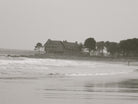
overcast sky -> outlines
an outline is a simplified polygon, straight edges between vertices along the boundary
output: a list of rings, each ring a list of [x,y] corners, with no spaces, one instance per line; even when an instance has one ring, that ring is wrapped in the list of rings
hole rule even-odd
[[[42,42],[43,44],[49,39],[63,40],[83,42],[86,38],[90,37],[94,37],[96,41],[119,41],[123,39],[132,38],[138,38],[138,0],[0,0],[0,48],[4,48],[25,49],[33,49],[35,44],[38,42]]]

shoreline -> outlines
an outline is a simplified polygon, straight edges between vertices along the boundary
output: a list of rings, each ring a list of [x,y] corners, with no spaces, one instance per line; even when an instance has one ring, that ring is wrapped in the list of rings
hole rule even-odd
[[[106,61],[121,62],[129,62],[127,61],[132,62],[138,62],[138,57],[134,58],[135,57],[111,57],[97,56],[89,56],[77,55],[79,56],[75,55],[66,55],[52,54],[44,54],[40,55],[35,55],[23,56],[28,58],[45,59],[49,58],[52,59],[62,59],[73,60],[77,60],[92,61]]]
[[[96,56],[92,56],[76,55],[72,55],[68,54],[68,55],[63,54],[65,55],[61,54],[37,54],[35,55],[6,55],[9,57],[23,57],[27,58],[40,59],[56,59],[69,60],[84,61],[94,61],[113,63],[121,63],[119,64],[123,63],[129,66],[134,65],[134,66],[138,66],[138,57],[112,57]]]

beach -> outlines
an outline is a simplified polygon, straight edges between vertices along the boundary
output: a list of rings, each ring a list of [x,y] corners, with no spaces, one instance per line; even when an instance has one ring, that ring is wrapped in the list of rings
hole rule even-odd
[[[129,67],[126,62],[122,62],[98,61],[82,60],[60,59],[44,58],[46,59],[38,58],[16,57],[1,57],[0,60],[0,103],[3,104],[60,104],[115,104],[123,104],[121,103],[130,104],[138,104],[138,75],[137,64],[135,65],[130,64]]]
[[[0,0],[0,104],[138,104],[138,0]]]

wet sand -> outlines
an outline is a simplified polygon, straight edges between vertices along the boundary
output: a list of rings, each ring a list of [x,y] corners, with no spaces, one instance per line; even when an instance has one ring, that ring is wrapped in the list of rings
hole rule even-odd
[[[85,61],[81,62],[61,60],[53,60],[51,59],[47,60],[43,59],[39,59],[11,60],[1,60],[0,71],[0,104],[123,104],[121,103],[128,104],[138,104],[138,71],[136,70],[137,66],[134,66],[135,70],[132,71],[133,66],[130,66],[118,64],[109,64],[106,62],[101,62],[101,63]],[[46,75],[47,72],[51,74]],[[70,74],[70,72],[73,73],[74,74]]]
[[[130,79],[124,78],[115,78],[114,81],[109,81],[105,78],[104,80],[101,76],[101,78],[93,79],[95,77],[90,77],[84,78],[80,77],[76,78],[71,77],[73,78],[54,78],[34,79],[28,79],[30,80],[22,79],[16,79],[0,80],[0,103],[3,104],[54,104],[102,104],[123,104],[121,103],[128,104],[137,104],[138,102],[138,79],[131,77]]]

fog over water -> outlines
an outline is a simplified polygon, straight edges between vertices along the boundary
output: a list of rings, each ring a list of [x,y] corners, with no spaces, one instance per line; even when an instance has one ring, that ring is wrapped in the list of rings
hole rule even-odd
[[[137,66],[129,66],[125,63],[117,63],[97,61],[85,61],[52,59],[36,59],[17,57],[19,58],[5,57],[1,57],[0,60],[0,103],[3,104],[47,104],[45,103],[52,104],[92,104],[90,103],[97,104],[101,103],[106,104],[123,104],[121,103],[130,104],[138,104],[138,75]]]

